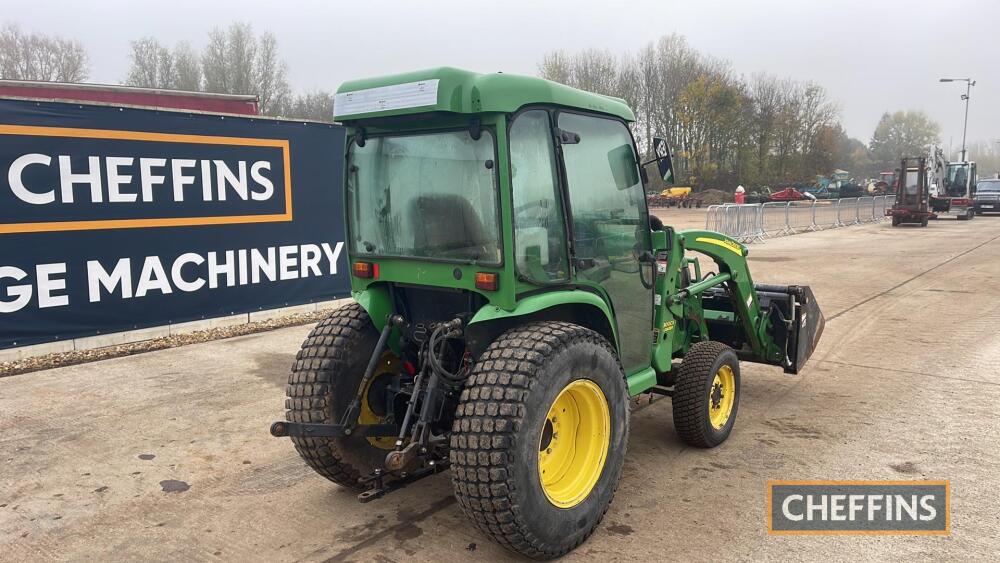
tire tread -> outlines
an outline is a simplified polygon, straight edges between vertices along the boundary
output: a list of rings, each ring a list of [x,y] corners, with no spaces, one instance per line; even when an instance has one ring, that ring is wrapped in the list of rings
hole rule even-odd
[[[714,447],[717,443],[706,431],[707,410],[705,408],[705,377],[711,370],[717,358],[731,347],[716,341],[702,341],[694,344],[684,356],[676,381],[672,398],[673,418],[675,430],[682,441],[692,446],[704,448]]]
[[[450,458],[455,495],[462,510],[480,530],[508,549],[535,559],[549,559],[565,554],[583,543],[594,531],[607,511],[608,503],[591,529],[572,545],[552,545],[542,541],[527,528],[523,521],[513,474],[535,460],[518,460],[509,458],[510,446],[525,421],[525,400],[531,390],[546,359],[572,342],[587,340],[604,347],[613,355],[618,357],[606,340],[597,333],[579,325],[563,322],[535,322],[506,332],[490,345],[477,362],[467,382],[456,411],[450,445]]]
[[[299,350],[288,379],[285,404],[287,420],[293,422],[318,423],[331,422],[332,410],[330,391],[332,378],[346,370],[353,344],[361,339],[365,331],[375,329],[366,311],[357,303],[351,303],[334,310],[313,328]],[[337,441],[327,438],[292,437],[295,449],[311,468],[324,477],[340,485],[358,490],[362,488],[360,484],[361,472],[342,458]]]

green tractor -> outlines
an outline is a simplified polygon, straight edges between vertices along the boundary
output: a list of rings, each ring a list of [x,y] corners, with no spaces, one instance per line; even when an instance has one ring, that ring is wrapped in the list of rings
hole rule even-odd
[[[538,559],[557,558],[582,544],[598,526],[619,484],[628,439],[631,398],[650,393],[672,397],[674,428],[683,442],[704,449],[720,445],[732,431],[740,404],[740,360],[776,365],[797,374],[813,351],[825,322],[808,287],[754,284],[748,269],[746,247],[722,234],[698,230],[676,232],[648,214],[645,201],[646,165],[665,176],[670,175],[670,154],[661,138],[654,141],[654,160],[642,163],[629,127],[635,115],[621,99],[588,93],[538,78],[441,68],[345,83],[336,96],[336,118],[349,128],[344,185],[354,303],[337,309],[315,327],[298,352],[287,387],[287,420],[273,423],[271,434],[290,437],[305,462],[330,481],[357,490],[363,503],[449,468],[459,506],[481,531],[511,551]]]

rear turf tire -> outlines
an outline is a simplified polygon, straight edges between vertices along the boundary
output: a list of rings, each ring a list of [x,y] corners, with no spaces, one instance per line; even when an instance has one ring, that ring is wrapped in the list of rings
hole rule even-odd
[[[510,330],[495,340],[477,361],[462,393],[452,430],[450,457],[455,495],[464,513],[488,536],[511,551],[537,559],[550,559],[564,555],[584,542],[599,525],[613,497],[621,475],[629,429],[628,393],[622,368],[610,344],[596,332],[577,325],[560,322],[538,322]],[[574,447],[567,459],[575,460],[577,451],[585,453],[596,442],[605,451],[602,463],[564,465],[566,473],[552,471],[547,478],[543,475],[553,449],[560,454],[570,438]],[[587,484],[568,497],[552,481],[552,474],[579,475]],[[566,395],[581,392],[570,404],[598,406],[598,410],[579,409],[577,418],[562,414]],[[603,434],[585,431],[587,423],[604,420],[608,423]],[[542,478],[551,482],[543,486]]]
[[[287,384],[286,415],[287,421],[336,424],[341,422],[341,418],[355,395],[379,336],[366,311],[358,303],[351,303],[333,311],[314,327],[298,352]],[[356,490],[364,489],[360,479],[369,475],[373,469],[383,466],[386,450],[374,446],[368,439],[360,437],[320,438],[292,437],[293,444],[300,455],[317,473],[338,484]]]
[[[689,445],[702,448],[712,448],[726,440],[731,432],[737,416],[740,396],[740,376],[737,356],[731,348],[719,342],[705,341],[695,343],[684,357],[676,381],[672,399],[675,430],[682,441]]]

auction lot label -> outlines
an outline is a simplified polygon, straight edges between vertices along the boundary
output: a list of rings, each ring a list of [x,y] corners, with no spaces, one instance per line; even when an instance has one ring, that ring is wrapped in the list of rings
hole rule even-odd
[[[0,348],[99,334],[337,298],[349,295],[344,239],[342,182],[345,129],[337,125],[66,103],[0,100]]]
[[[948,481],[769,481],[768,486],[768,530],[770,534],[804,535],[849,534],[945,535],[950,534],[950,490]]]

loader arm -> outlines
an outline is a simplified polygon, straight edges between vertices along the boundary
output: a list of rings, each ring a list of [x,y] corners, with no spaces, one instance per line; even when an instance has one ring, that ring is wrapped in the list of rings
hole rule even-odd
[[[679,241],[684,249],[706,254],[717,264],[719,271],[716,277],[722,278],[728,273],[728,279],[719,279],[720,284],[724,283],[731,296],[736,320],[741,325],[748,344],[755,357],[773,361],[780,358],[780,352],[768,334],[769,319],[762,311],[753,280],[750,273],[746,257],[749,251],[744,245],[729,237],[715,232],[700,230],[689,230],[678,233]],[[702,288],[695,287],[698,293],[682,288],[681,292],[693,297],[697,295],[699,299],[703,291],[717,285],[713,284]]]
[[[809,287],[755,284],[749,271],[746,246],[729,237],[712,231],[690,230],[675,233],[669,230],[662,236],[654,236],[654,247],[657,251],[658,264],[656,322],[654,333],[653,366],[658,372],[670,371],[673,359],[682,356],[693,343],[705,340],[723,341],[736,349],[741,358],[749,361],[782,366],[788,373],[797,373],[811,353],[822,331],[824,321]],[[688,251],[704,254],[716,264],[718,271],[702,274],[698,258],[687,255]]]

